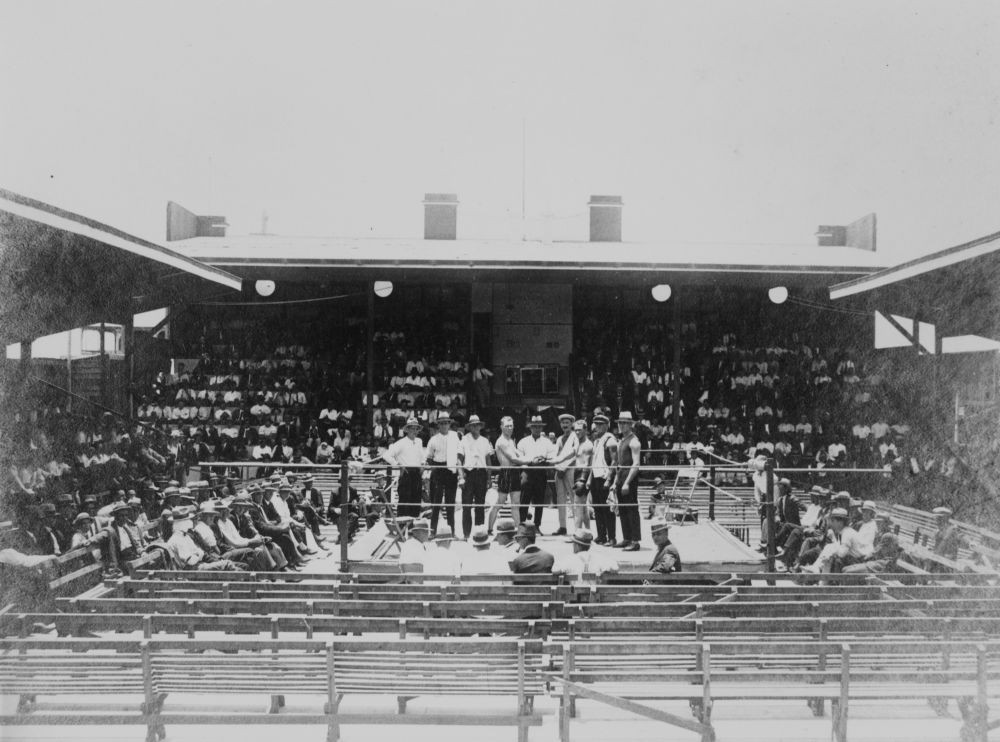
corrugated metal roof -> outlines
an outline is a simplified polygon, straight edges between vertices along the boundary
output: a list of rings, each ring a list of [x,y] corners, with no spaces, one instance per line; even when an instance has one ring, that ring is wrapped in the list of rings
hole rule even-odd
[[[634,242],[613,243],[480,240],[365,239],[257,235],[215,238],[201,237],[170,243],[179,252],[214,266],[328,266],[469,269],[606,270],[654,270],[718,272],[766,271],[772,273],[860,274],[864,276],[886,266],[886,262],[876,253],[845,247],[820,247],[815,245]]]

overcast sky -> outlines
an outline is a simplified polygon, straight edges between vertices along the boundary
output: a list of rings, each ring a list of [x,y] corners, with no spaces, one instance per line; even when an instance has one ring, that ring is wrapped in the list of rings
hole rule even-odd
[[[420,236],[424,191],[458,192],[460,237],[521,237],[522,126],[526,134],[525,193],[528,237],[586,239],[586,199],[592,193],[624,196],[624,239],[811,243],[818,223],[843,224],[874,210],[879,216],[879,250],[896,261],[1000,230],[1000,2],[579,2],[205,2],[59,2],[3,0],[0,28],[0,186],[100,219],[150,239],[163,240],[165,201],[228,217],[231,235],[260,231],[261,212],[269,214],[269,231],[282,234]]]

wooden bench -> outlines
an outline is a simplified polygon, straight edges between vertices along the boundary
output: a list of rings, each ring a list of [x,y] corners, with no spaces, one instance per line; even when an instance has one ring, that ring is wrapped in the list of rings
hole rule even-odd
[[[528,728],[541,724],[541,717],[534,712],[534,697],[546,693],[545,661],[542,642],[506,639],[385,641],[345,639],[326,641],[238,639],[213,640],[189,639],[104,640],[98,639],[0,639],[0,693],[22,698],[18,713],[0,716],[0,725],[45,724],[141,724],[147,726],[147,742],[164,737],[166,724],[243,724],[257,722],[327,725],[327,740],[338,740],[341,724],[415,724],[516,725],[519,740],[526,740]],[[509,714],[492,715],[454,711],[406,716],[406,701],[421,696],[505,696],[517,701]],[[165,709],[170,694],[271,698],[266,713]],[[134,706],[112,709],[98,705],[82,714],[77,706],[37,709],[34,699],[39,695],[56,696],[100,695],[105,702],[112,695],[117,705],[134,701]],[[346,695],[371,695],[395,698],[395,714],[342,713],[339,706]],[[312,697],[323,702],[310,711],[282,713],[285,695]]]
[[[852,700],[892,700],[926,698],[959,699],[970,738],[985,742],[989,724],[986,717],[988,697],[1000,695],[1000,643],[851,641],[842,643],[778,641],[770,642],[633,642],[611,641],[567,642],[550,647],[554,656],[560,656],[553,677],[560,700],[560,739],[568,742],[576,697],[590,699],[692,731],[708,742],[716,737],[711,722],[714,703],[723,700],[806,700],[815,710],[817,702],[833,701],[833,737],[842,742],[847,738],[848,703]],[[637,700],[688,700],[695,714],[692,720],[636,702]]]
[[[91,611],[105,613],[137,612],[142,613],[206,613],[223,615],[240,613],[253,614],[291,614],[407,618],[411,617],[470,618],[481,616],[516,618],[553,618],[563,615],[563,604],[558,602],[470,601],[439,600],[431,601],[378,601],[323,599],[287,599],[263,596],[263,587],[257,596],[245,599],[160,597],[156,598],[133,598],[95,597],[59,599],[56,604],[71,612]]]

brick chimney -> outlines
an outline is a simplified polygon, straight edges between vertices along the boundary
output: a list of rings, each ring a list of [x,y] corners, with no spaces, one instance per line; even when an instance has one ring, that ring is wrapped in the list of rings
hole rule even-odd
[[[457,212],[458,202],[456,194],[436,193],[426,193],[423,203],[425,208],[424,233],[424,239],[431,240],[455,240],[457,233]]]
[[[621,196],[592,195],[588,204],[590,213],[590,242],[621,242],[622,236],[622,214],[623,202]]]

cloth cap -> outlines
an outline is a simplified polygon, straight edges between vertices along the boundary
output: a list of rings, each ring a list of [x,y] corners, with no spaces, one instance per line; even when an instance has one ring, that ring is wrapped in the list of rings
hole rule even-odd
[[[652,524],[651,529],[652,534],[669,531],[670,525],[667,521],[657,521]]]

